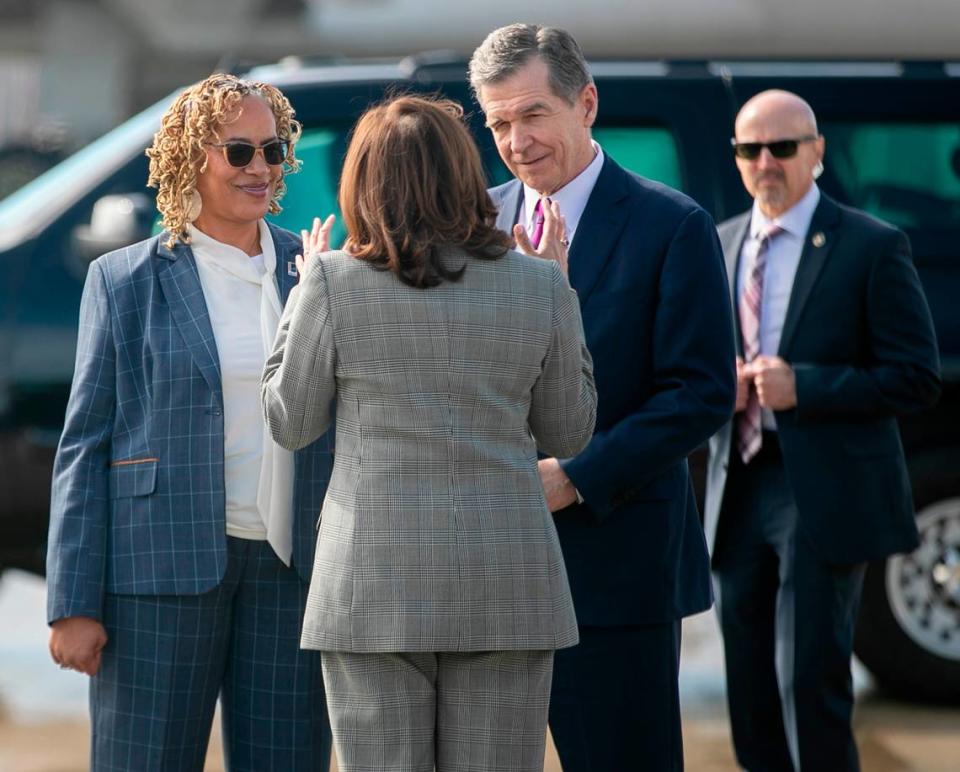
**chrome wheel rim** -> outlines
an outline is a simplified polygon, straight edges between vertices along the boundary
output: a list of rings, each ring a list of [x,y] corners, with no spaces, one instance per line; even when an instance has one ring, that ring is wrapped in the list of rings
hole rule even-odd
[[[934,503],[918,512],[917,524],[920,535],[920,545],[912,554],[894,556],[887,561],[886,574],[887,594],[893,614],[900,626],[915,643],[929,652],[943,658],[960,662],[960,498],[951,498]]]

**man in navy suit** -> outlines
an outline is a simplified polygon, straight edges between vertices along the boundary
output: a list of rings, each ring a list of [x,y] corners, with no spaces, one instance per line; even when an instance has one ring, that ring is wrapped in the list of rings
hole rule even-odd
[[[724,639],[730,716],[737,759],[748,770],[858,770],[859,766],[850,720],[853,704],[850,664],[854,626],[866,562],[916,547],[917,537],[909,481],[895,416],[933,404],[939,393],[939,365],[932,321],[903,232],[831,200],[814,183],[822,169],[824,142],[810,106],[795,94],[768,90],[746,102],[736,120],[734,146],[737,165],[754,203],[753,209],[719,226],[736,314],[738,391],[736,416],[711,441],[705,520],[718,582],[718,605]]]
[[[523,251],[548,257],[557,240],[538,238],[556,211],[565,219],[570,282],[579,295],[587,343],[593,357],[599,401],[595,433],[586,450],[571,459],[542,458],[539,466],[548,506],[554,512],[579,622],[580,645],[556,654],[549,721],[565,772],[683,768],[677,679],[681,618],[707,609],[712,604],[708,560],[685,458],[730,418],[735,394],[732,325],[720,250],[711,217],[684,194],[621,169],[590,137],[599,99],[578,44],[563,30],[518,24],[495,30],[474,53],[470,66],[471,82],[504,162],[518,179],[490,191],[500,211],[499,226],[513,233]]]

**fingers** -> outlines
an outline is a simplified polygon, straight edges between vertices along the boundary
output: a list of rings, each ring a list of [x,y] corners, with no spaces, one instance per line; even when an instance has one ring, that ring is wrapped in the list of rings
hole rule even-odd
[[[319,218],[315,218],[314,225],[315,230],[319,226],[317,233],[317,243],[320,251],[324,252],[330,250],[330,236],[335,220],[335,215],[331,214],[320,224]]]
[[[553,235],[554,230],[556,226],[557,210],[554,205],[556,203],[543,196],[540,200],[544,221],[543,228],[543,236]]]
[[[567,237],[567,231],[565,218],[561,213],[559,203],[555,201],[550,201],[547,210],[550,214],[550,218],[552,227],[551,232],[555,240],[561,244],[566,248],[569,244]]]
[[[776,409],[780,407],[779,400],[774,398],[779,397],[777,388],[775,384],[767,382],[761,379],[755,381],[757,392],[758,400],[761,407],[771,409]]]
[[[565,217],[561,213],[559,203],[549,199],[543,199],[545,205],[541,207],[544,214],[544,224],[543,237],[538,251],[542,253],[553,244],[561,244],[565,249],[568,245]]]
[[[777,356],[765,355],[758,355],[750,364],[757,372],[783,367],[787,364],[783,359]]]
[[[62,668],[74,670],[94,676],[100,668],[102,652],[108,641],[106,631],[100,623],[94,620],[82,617],[73,617],[59,620],[53,624],[48,645],[52,659]]]
[[[96,675],[100,668],[102,659],[102,651],[98,650],[89,657],[79,662],[73,669],[92,677]]]
[[[322,240],[323,226],[319,217],[314,217],[310,234],[310,250],[313,252],[325,251],[325,247],[322,244]]]
[[[516,241],[518,250],[530,256],[535,256],[536,252],[531,243],[525,228],[522,224],[516,224],[513,230],[513,234]]]
[[[295,255],[295,264],[299,275],[303,276],[305,269],[305,258],[300,254]]]
[[[331,214],[322,221],[318,216],[313,219],[310,230],[301,230],[301,237],[305,254],[310,255],[322,252],[328,251],[330,243],[330,235],[336,219],[335,215]]]

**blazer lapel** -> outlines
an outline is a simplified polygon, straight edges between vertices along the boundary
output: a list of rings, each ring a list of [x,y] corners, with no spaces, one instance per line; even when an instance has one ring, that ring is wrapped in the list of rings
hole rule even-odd
[[[837,227],[840,217],[839,207],[822,193],[821,198],[810,224],[794,280],[788,305],[778,351],[778,355],[789,360],[786,354],[796,332],[804,307],[817,280],[835,241]]]
[[[295,261],[296,254],[302,254],[302,243],[299,237],[268,222],[268,227],[274,243],[276,258],[275,274],[281,302],[284,306],[291,290],[298,283]]]
[[[523,198],[523,187],[519,180],[515,180],[497,189],[493,193],[494,203],[498,208],[496,227],[512,236],[513,232],[513,225],[517,222]]]
[[[158,278],[172,316],[185,342],[204,378],[215,393],[221,393],[221,378],[218,353],[194,257],[191,248],[178,242],[171,251],[162,243],[166,236],[164,232],[158,247],[158,255],[165,260],[158,270]]]
[[[585,304],[610,258],[617,240],[626,223],[621,210],[629,193],[625,173],[608,155],[604,162],[599,176],[582,215],[569,251],[569,278],[571,286],[577,291],[581,306]]]
[[[734,325],[735,338],[738,354],[742,355],[743,351],[739,322],[737,287],[737,278],[740,257],[751,219],[751,212],[748,211],[737,221],[722,240],[722,245],[728,278],[728,282]]]

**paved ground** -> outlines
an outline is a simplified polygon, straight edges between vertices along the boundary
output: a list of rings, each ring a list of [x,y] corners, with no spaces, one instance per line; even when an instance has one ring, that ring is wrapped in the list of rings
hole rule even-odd
[[[50,663],[45,652],[44,597],[42,582],[26,574],[7,572],[0,581],[0,614],[4,632],[0,639],[0,772],[82,772],[87,769],[88,727],[85,717],[85,677],[62,672]],[[866,674],[860,668],[854,672],[859,696],[855,722],[864,772],[956,772],[960,766],[960,708],[939,709],[893,703],[876,694]],[[686,767],[690,772],[733,772],[737,769],[731,751],[725,713],[721,651],[713,617],[709,613],[685,622],[681,680],[683,706]],[[208,756],[207,772],[222,772],[219,737],[215,732]],[[553,748],[549,745],[543,772],[562,772]],[[638,772],[644,769],[640,758],[635,769],[609,772]]]
[[[955,772],[960,766],[960,710],[939,711],[913,708],[872,700],[860,706],[857,732],[864,772]],[[74,719],[25,723],[13,722],[8,718],[0,722],[0,772],[85,772],[88,745],[86,721]],[[691,772],[735,772],[738,768],[732,759],[725,719],[715,718],[685,721],[686,768]],[[219,737],[215,735],[208,756],[207,772],[222,772]],[[550,746],[543,772],[561,772],[561,768]],[[642,760],[638,760],[636,770],[642,770]]]

